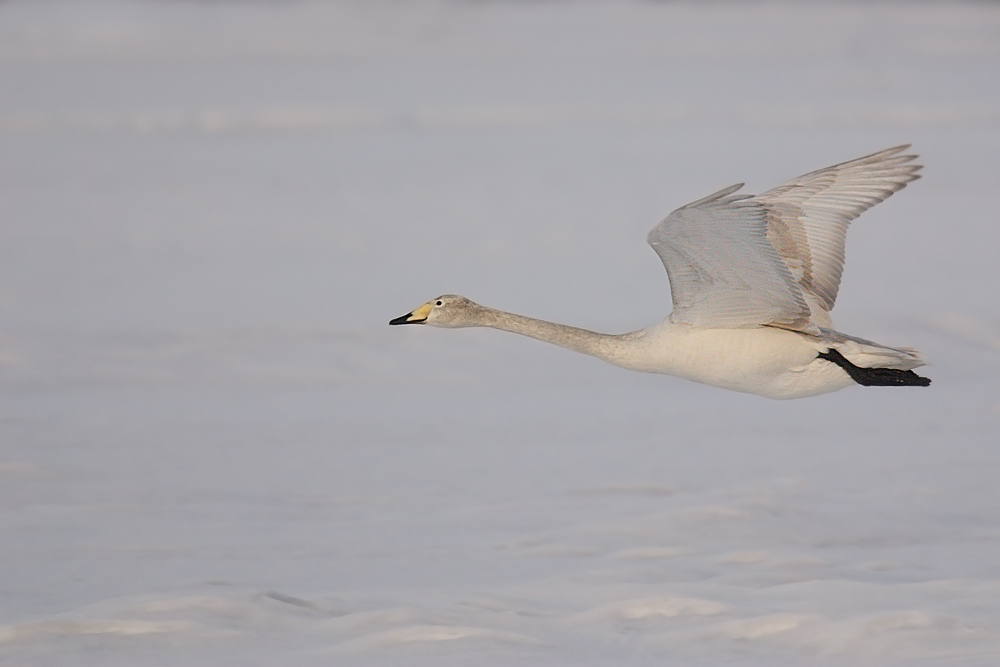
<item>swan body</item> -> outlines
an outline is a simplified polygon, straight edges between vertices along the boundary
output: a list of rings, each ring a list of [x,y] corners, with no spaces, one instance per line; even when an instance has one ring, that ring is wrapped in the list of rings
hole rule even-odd
[[[649,241],[668,271],[674,308],[668,319],[645,329],[625,334],[603,334],[493,309],[456,295],[443,295],[394,320],[390,324],[424,324],[446,328],[487,327],[524,335],[596,357],[625,369],[671,375],[716,387],[778,399],[801,398],[834,391],[853,385],[926,386],[931,382],[911,371],[925,363],[914,349],[888,347],[835,331],[830,316],[842,273],[846,228],[854,217],[919,177],[911,155],[898,155],[909,146],[901,146],[808,174],[757,196],[733,195],[743,184],[732,186],[674,211],[650,232]]]

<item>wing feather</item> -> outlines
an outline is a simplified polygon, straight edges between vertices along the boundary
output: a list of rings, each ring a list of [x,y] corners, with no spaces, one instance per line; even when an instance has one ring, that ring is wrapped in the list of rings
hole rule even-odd
[[[832,310],[838,293],[844,265],[846,233],[850,222],[870,207],[883,201],[919,176],[920,165],[911,164],[916,155],[898,155],[910,146],[902,145],[806,174],[754,197],[767,211],[767,235],[813,306],[826,312],[813,314],[820,317]]]
[[[831,326],[829,313],[835,302],[843,270],[846,233],[851,220],[919,177],[921,166],[910,163],[916,156],[899,154],[910,146],[904,145],[806,174],[756,196],[734,194],[743,184],[731,186],[674,211],[651,231],[647,240],[660,257],[669,275],[673,304],[672,321],[710,328],[731,328],[770,325],[806,330]]]
[[[663,262],[669,277],[674,308],[671,321],[709,328],[733,328],[770,324],[794,327],[808,323],[809,310],[791,274],[767,239],[767,210],[747,195],[733,195],[743,184],[737,184],[676,210],[651,231],[648,240]]]

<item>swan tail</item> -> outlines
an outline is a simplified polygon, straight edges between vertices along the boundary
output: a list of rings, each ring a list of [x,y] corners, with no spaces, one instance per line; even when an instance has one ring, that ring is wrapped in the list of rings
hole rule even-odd
[[[824,328],[820,337],[827,346],[827,350],[820,352],[817,357],[835,364],[841,368],[857,383],[864,386],[930,386],[931,380],[914,373],[912,369],[926,365],[922,355],[914,349],[905,347],[893,348]]]
[[[840,366],[855,382],[863,386],[928,386],[932,383],[930,379],[917,374],[911,369],[923,365],[923,361],[918,354],[911,350],[897,350],[890,348],[879,348],[888,352],[897,352],[898,355],[883,354],[877,356],[889,358],[890,363],[889,367],[871,366],[858,366],[850,361],[835,348],[832,347],[825,352],[818,353],[818,357]]]

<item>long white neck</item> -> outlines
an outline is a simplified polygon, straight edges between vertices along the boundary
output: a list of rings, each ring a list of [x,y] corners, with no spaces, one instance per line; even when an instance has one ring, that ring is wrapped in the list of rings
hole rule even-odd
[[[491,308],[481,307],[482,311],[476,325],[493,328],[530,337],[575,351],[597,357],[612,363],[620,363],[621,343],[622,336],[599,333],[575,327],[555,323],[497,310]]]

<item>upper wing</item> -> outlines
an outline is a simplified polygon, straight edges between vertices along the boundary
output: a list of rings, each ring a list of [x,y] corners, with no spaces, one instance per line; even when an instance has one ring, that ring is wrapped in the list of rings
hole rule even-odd
[[[670,320],[710,328],[729,328],[765,324],[774,324],[796,328],[808,325],[810,311],[792,274],[767,238],[768,210],[746,195],[733,195],[743,184],[737,184],[676,210],[649,233],[648,242],[661,258],[669,276],[674,309]]]
[[[801,176],[755,197],[767,212],[767,237],[785,263],[813,309],[822,311],[813,315],[818,324],[834,306],[843,270],[845,238],[849,223],[867,209],[884,200],[919,176],[920,165],[910,164],[916,155],[898,155],[910,145],[902,145]]]
[[[919,165],[907,164],[917,156],[898,154],[910,146],[903,145],[801,176],[758,196],[733,195],[743,184],[725,189],[674,211],[649,233],[648,241],[663,261],[670,280],[674,310],[671,320],[715,329],[766,324],[808,330],[815,326],[831,327],[828,313],[834,305],[843,269],[845,236],[850,221],[918,177]]]

